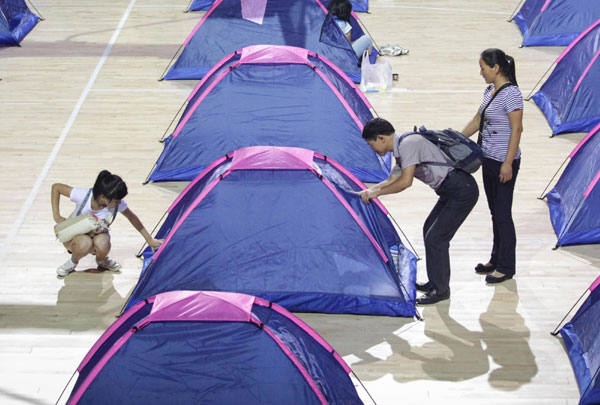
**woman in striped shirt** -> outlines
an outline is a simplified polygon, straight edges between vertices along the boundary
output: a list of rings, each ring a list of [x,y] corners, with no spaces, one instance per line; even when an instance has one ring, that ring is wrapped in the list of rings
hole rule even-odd
[[[522,131],[523,99],[517,84],[514,59],[500,50],[491,48],[482,52],[479,62],[481,75],[489,86],[485,89],[483,100],[477,113],[462,131],[465,135],[470,136],[479,131],[479,143],[482,148],[484,156],[482,168],[484,188],[492,218],[494,239],[491,257],[488,263],[484,264],[479,263],[475,268],[477,273],[487,274],[486,283],[499,283],[513,277],[515,273],[516,234],[512,216],[512,206],[514,186],[520,165],[520,155],[519,144]]]

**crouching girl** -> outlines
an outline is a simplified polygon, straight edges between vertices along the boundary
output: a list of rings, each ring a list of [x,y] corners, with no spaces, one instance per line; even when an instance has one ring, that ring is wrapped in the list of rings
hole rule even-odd
[[[163,240],[155,240],[144,227],[140,220],[128,206],[124,199],[127,194],[127,187],[124,181],[118,176],[104,169],[99,174],[92,189],[71,187],[65,184],[56,183],[52,185],[51,198],[52,210],[54,219],[57,224],[67,219],[60,215],[60,195],[67,197],[77,205],[70,217],[91,213],[109,225],[118,212],[122,213],[129,221],[135,229],[139,231],[152,249],[159,247]],[[107,227],[102,227],[93,233],[78,235],[71,240],[63,244],[72,257],[56,270],[58,276],[63,277],[74,271],[79,261],[90,253],[96,256],[96,262],[100,270],[118,271],[122,265],[108,257],[111,248],[110,235]]]

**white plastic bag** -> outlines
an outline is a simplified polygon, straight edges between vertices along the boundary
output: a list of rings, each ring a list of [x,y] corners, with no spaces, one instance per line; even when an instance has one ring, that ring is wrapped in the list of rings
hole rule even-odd
[[[373,64],[370,63],[368,51],[365,51],[362,56],[361,75],[360,89],[364,92],[371,91],[384,91],[391,90],[392,86],[392,67],[388,60],[380,58]]]

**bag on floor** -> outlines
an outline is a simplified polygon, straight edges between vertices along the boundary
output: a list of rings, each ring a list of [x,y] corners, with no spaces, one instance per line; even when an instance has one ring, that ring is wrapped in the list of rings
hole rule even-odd
[[[368,51],[365,51],[362,56],[360,89],[364,92],[371,91],[384,91],[391,90],[392,86],[392,68],[390,62],[387,60],[380,58],[373,64],[370,63]]]

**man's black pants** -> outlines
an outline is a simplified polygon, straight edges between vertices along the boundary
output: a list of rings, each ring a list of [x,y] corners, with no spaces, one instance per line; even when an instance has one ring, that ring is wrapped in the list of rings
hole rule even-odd
[[[520,165],[520,159],[513,160],[512,169],[512,179],[505,183],[501,183],[499,179],[500,170],[502,162],[487,158],[484,158],[482,167],[484,188],[492,218],[493,228],[493,247],[489,263],[496,265],[497,271],[507,275],[515,275],[515,264],[516,236],[514,224],[512,216],[512,206],[514,189],[516,180]]]
[[[436,192],[439,196],[438,201],[426,220],[423,228],[423,232],[426,256],[426,263],[427,273],[430,284],[438,293],[443,294],[448,290],[450,278],[450,267],[449,248],[451,240],[478,200],[479,192],[477,184],[471,174],[458,170],[451,171]]]

